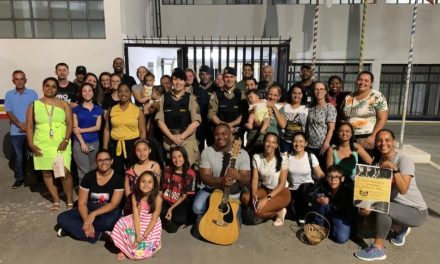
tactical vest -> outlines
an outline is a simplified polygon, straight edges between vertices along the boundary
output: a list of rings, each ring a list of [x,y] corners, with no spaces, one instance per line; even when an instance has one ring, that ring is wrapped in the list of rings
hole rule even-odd
[[[222,91],[218,90],[215,92],[217,96],[218,100],[218,111],[217,115],[220,120],[227,123],[231,122],[235,120],[241,115],[240,110],[241,96],[241,91],[237,89],[234,89],[234,96],[230,99],[227,98]]]
[[[167,126],[173,134],[181,133],[190,125],[191,121],[191,116],[189,111],[189,107],[190,93],[186,93],[181,99],[177,101],[173,100],[173,99],[170,93],[164,93],[164,99],[163,110],[164,112],[165,122]]]

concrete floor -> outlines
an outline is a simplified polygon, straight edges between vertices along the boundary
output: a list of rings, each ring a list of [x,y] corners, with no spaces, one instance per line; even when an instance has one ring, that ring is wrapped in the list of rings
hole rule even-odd
[[[33,193],[29,187],[12,190],[13,174],[8,165],[8,161],[4,157],[0,157],[0,197],[0,264],[9,263],[117,263],[116,255],[108,250],[102,240],[93,245],[83,242],[76,241],[68,237],[58,239],[53,228],[56,222],[56,214],[49,211],[50,202],[44,197],[44,187],[40,185]],[[354,257],[353,253],[359,250],[360,246],[352,241],[342,245],[336,244],[328,240],[317,246],[306,245],[299,240],[296,233],[301,229],[288,219],[283,227],[274,227],[271,221],[257,226],[243,226],[238,241],[232,246],[217,246],[194,239],[190,234],[189,228],[180,230],[175,234],[163,233],[163,247],[154,257],[148,260],[149,263],[252,263],[256,264],[279,263],[363,263]],[[417,164],[416,169],[417,182],[428,204],[430,215],[424,225],[414,229],[408,237],[405,246],[398,248],[386,242],[387,263],[438,263],[440,259],[440,198],[440,170],[431,164]],[[407,142],[431,153],[434,160],[440,157],[440,136],[433,135],[428,137],[409,136]],[[372,240],[364,240],[368,243]]]

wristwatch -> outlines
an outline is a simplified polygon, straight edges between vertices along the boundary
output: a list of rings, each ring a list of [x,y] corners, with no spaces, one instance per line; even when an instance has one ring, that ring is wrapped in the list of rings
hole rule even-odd
[[[400,173],[400,169],[395,169],[397,170],[393,170],[394,175],[396,173]]]

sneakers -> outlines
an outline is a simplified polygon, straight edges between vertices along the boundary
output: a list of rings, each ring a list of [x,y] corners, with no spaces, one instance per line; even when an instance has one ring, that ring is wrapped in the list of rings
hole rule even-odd
[[[24,183],[24,181],[22,180],[16,180],[12,186],[12,189],[17,189],[23,185]]]
[[[391,238],[390,242],[394,245],[397,246],[402,246],[405,244],[405,240],[406,236],[410,233],[411,229],[412,228],[403,226],[400,231],[395,234],[395,237]]]
[[[61,237],[59,238],[67,236],[67,233],[61,228],[60,227],[57,231],[57,237]]]
[[[362,260],[369,261],[380,260],[384,260],[386,259],[386,255],[385,254],[384,249],[381,249],[377,248],[374,244],[362,250],[361,250],[355,254],[356,257]]]

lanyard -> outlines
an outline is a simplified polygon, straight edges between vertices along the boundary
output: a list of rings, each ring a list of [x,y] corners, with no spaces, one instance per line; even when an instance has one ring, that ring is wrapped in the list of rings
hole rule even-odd
[[[54,105],[55,99],[53,99],[50,114],[47,108],[46,102],[45,104],[44,102],[45,109],[48,116],[49,124],[49,129],[50,127],[49,134],[49,135],[51,139],[52,140],[54,136],[54,131],[52,127],[53,119]]]

